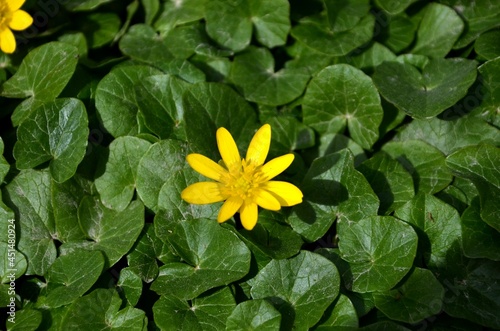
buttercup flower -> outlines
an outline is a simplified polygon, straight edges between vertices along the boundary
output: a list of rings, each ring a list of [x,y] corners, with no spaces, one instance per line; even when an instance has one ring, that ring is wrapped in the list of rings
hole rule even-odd
[[[5,53],[13,53],[16,48],[16,42],[12,30],[16,30],[18,31],[26,29],[32,24],[33,20],[31,16],[26,12],[20,9],[23,4],[24,4],[25,0],[0,0],[0,49]]]
[[[290,166],[294,158],[294,154],[289,154],[275,158],[264,164],[269,150],[271,139],[271,126],[265,123],[256,133],[251,141],[245,159],[241,158],[235,142],[230,133],[224,128],[219,128],[216,134],[218,148],[223,161],[219,164],[200,154],[191,154],[187,155],[187,161],[192,168],[204,176],[216,181],[194,183],[183,190],[181,194],[182,199],[193,204],[206,204],[225,201],[220,209],[217,221],[221,223],[226,221],[239,211],[242,224],[245,229],[250,230],[256,225],[258,217],[258,206],[270,210],[278,210],[283,206],[292,206],[302,202],[303,193],[295,186],[287,182],[270,180]]]

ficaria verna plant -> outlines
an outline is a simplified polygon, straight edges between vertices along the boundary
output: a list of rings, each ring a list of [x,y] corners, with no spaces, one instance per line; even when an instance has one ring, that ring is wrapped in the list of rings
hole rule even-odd
[[[182,191],[182,198],[189,203],[198,204],[204,204],[225,201],[220,210],[217,219],[219,223],[227,221],[239,210],[243,227],[248,230],[252,230],[257,222],[258,216],[258,206],[270,210],[278,211],[283,206],[292,206],[302,202],[302,193],[295,185],[281,181],[270,181],[289,167],[295,157],[292,153],[274,159],[264,164],[271,142],[271,125],[265,124],[256,133],[251,141],[245,158],[241,159],[237,146],[229,132],[224,128],[218,128],[217,133],[217,143],[222,158],[223,166],[200,154],[191,154],[187,156],[187,160],[191,167],[201,174],[218,182],[202,182],[191,185]]]
[[[500,330],[500,1],[478,0],[0,0],[0,257],[0,300],[0,330],[67,331],[109,330],[258,331],[320,330]]]

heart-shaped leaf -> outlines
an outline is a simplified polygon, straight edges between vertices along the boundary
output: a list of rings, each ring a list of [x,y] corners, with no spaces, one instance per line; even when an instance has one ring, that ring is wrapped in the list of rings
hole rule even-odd
[[[54,308],[69,304],[84,294],[96,282],[104,267],[105,261],[101,252],[97,251],[75,251],[65,255],[61,256],[56,259],[49,269],[46,275],[47,285],[47,296],[44,305]]]
[[[101,160],[101,167],[104,171],[100,176],[95,179],[95,185],[101,197],[101,201],[107,208],[114,209],[118,211],[125,209],[132,199],[135,190],[137,179],[137,171],[140,160],[151,145],[149,142],[135,137],[125,136],[113,140],[109,147],[109,155],[107,160]]]
[[[417,323],[440,312],[442,309],[444,294],[444,288],[429,269],[415,268],[404,282],[404,283],[394,289],[384,292],[373,293],[376,307],[387,316],[393,320],[409,323]]]
[[[380,97],[370,77],[365,74],[360,70],[345,64],[340,64],[327,67],[317,74],[309,84],[303,102],[303,123],[315,129],[321,134],[336,132],[342,132],[347,125],[351,138],[366,149],[370,149],[378,137],[378,128],[382,121],[383,113],[380,101]]]
[[[241,89],[246,99],[261,104],[275,106],[285,104],[291,102],[302,94],[309,79],[309,75],[303,69],[283,68],[275,73],[275,66],[274,59],[270,51],[264,48],[248,47],[245,52],[238,55],[234,58],[229,76],[230,80]]]
[[[255,28],[255,37],[262,44],[270,48],[284,44],[290,28],[289,12],[290,8],[289,2],[285,0],[276,0],[272,1],[260,0],[217,0],[213,1],[207,1],[205,14],[206,20],[206,29],[209,36],[222,45],[235,51],[240,51],[250,44],[253,28]]]
[[[176,252],[186,263],[168,263],[161,267],[158,278],[153,283],[151,289],[160,294],[173,295],[179,298],[192,299],[204,292],[215,287],[228,284],[243,277],[248,273],[250,265],[250,251],[234,233],[219,226],[214,220],[202,219],[183,221],[176,225],[173,232],[167,239]]]
[[[455,58],[453,59],[431,59],[421,72],[412,65],[395,62],[385,62],[377,67],[373,76],[373,81],[384,98],[409,115],[415,118],[429,118],[437,115],[454,104],[466,95],[468,89],[476,79],[476,61]]]
[[[426,265],[432,268],[437,268],[444,267],[447,260],[447,256],[453,256],[453,254],[461,252],[461,234],[462,230],[458,213],[454,208],[431,195],[425,194],[419,194],[395,212],[395,217],[405,221],[413,225],[418,229],[419,241],[419,253],[423,255]]]
[[[390,216],[372,216],[353,223],[342,217],[338,222],[339,247],[342,259],[348,262],[350,267],[346,287],[355,292],[369,292],[389,290],[399,282],[411,269],[417,250],[417,235],[411,226]]]
[[[246,330],[250,331],[254,330],[265,331],[272,331],[280,329],[281,319],[281,314],[266,300],[259,299],[257,300],[249,300],[238,304],[226,321],[226,330],[231,331]]]
[[[176,330],[188,331],[199,330],[224,330],[226,325],[226,320],[233,310],[236,305],[232,292],[229,287],[226,287],[214,293],[210,293],[188,301],[180,299],[174,296],[161,296],[153,307],[153,312],[156,325],[162,329],[167,330],[174,326]]]
[[[282,313],[282,328],[289,329],[306,330],[318,322],[325,310],[339,294],[340,277],[336,268],[330,261],[320,255],[306,251],[302,251],[296,256],[286,260],[273,260],[260,271],[253,281],[251,293],[253,299],[267,299]]]
[[[64,182],[75,174],[77,167],[84,157],[86,151],[88,132],[89,134],[87,115],[84,104],[79,99],[60,99],[45,103],[27,115],[17,132],[18,140],[14,148],[14,156],[16,160],[16,166],[20,169],[30,169],[50,160],[50,173],[57,182]]]
[[[310,241],[314,241],[322,237],[329,229],[339,214],[344,215],[351,220],[356,221],[376,214],[379,207],[379,200],[364,177],[354,168],[352,153],[346,148],[337,153],[327,155],[317,159],[313,162],[300,187],[304,195],[304,202],[294,207],[288,221],[294,230]]]

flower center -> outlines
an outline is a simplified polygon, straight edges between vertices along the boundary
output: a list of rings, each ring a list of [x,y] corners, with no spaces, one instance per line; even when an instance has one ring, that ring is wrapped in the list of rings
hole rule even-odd
[[[228,170],[228,175],[220,180],[223,185],[222,192],[225,195],[233,197],[239,197],[244,200],[252,199],[255,193],[255,189],[257,189],[262,181],[260,174],[260,167],[256,167],[252,164],[245,161],[243,158],[241,164],[233,164]]]
[[[2,0],[0,0],[0,31],[3,31],[6,27],[7,29],[10,22],[12,17],[12,13],[6,1]]]

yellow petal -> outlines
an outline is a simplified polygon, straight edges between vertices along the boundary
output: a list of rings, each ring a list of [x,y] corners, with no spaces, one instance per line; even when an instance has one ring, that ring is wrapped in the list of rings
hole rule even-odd
[[[24,4],[25,0],[6,0],[7,4],[9,8],[12,12],[18,10]]]
[[[271,160],[262,166],[261,171],[264,180],[269,180],[273,178],[281,173],[290,166],[294,159],[294,154],[287,154],[282,156],[275,158]]]
[[[16,48],[16,43],[15,38],[11,30],[7,28],[0,32],[0,49],[5,53],[9,54],[14,52]]]
[[[299,188],[292,184],[287,182],[279,181],[270,181],[263,184],[262,188],[270,192],[280,202],[281,206],[292,206],[298,204],[302,202],[303,195]]]
[[[206,204],[218,202],[225,200],[225,197],[221,193],[219,188],[219,184],[214,182],[201,182],[190,185],[181,192],[181,198],[189,203],[196,204]]]
[[[14,30],[20,31],[25,29],[29,27],[33,22],[33,18],[26,12],[22,10],[18,10],[13,13],[13,14],[11,22],[9,23],[9,27]]]
[[[217,130],[216,134],[218,147],[218,148],[222,158],[227,168],[230,169],[232,165],[236,163],[241,164],[241,158],[236,144],[234,140],[229,131],[222,127]]]
[[[240,216],[241,222],[243,226],[246,230],[252,230],[256,224],[257,223],[258,215],[258,208],[256,203],[250,202],[251,203],[244,202],[240,209]]]
[[[246,161],[251,163],[257,166],[264,164],[266,158],[269,151],[271,140],[271,127],[269,124],[265,124],[256,132],[251,141],[246,155]]]
[[[242,199],[238,197],[230,197],[229,199],[225,201],[220,210],[218,216],[217,221],[220,223],[224,222],[231,218],[240,208],[243,203]]]
[[[281,205],[280,203],[272,194],[265,190],[259,189],[256,193],[255,198],[255,202],[261,207],[265,209],[276,211],[281,209]]]
[[[210,159],[200,154],[189,154],[186,159],[190,166],[196,171],[204,176],[215,180],[220,181],[221,176],[222,176],[228,172],[222,166]]]

